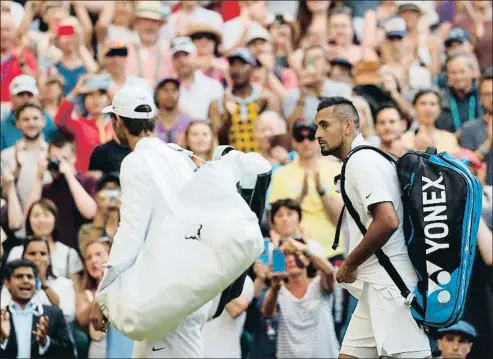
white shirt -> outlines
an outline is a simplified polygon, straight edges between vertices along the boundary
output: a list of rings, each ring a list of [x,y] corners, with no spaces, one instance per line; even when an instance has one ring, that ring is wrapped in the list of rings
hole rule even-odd
[[[205,358],[241,358],[241,349],[240,340],[246,318],[246,311],[236,318],[233,318],[225,308],[220,316],[206,323],[202,331],[205,348]],[[248,275],[245,280],[244,286],[240,297],[245,297],[249,304],[253,298],[254,290],[253,281]]]
[[[75,318],[75,291],[73,283],[71,279],[60,277],[55,278],[51,277],[47,279],[47,284],[59,297],[59,309],[63,312],[65,319],[68,323],[72,322]],[[0,299],[1,301],[1,308],[5,308],[11,301],[11,295],[8,289],[4,286],[1,291]],[[44,290],[38,290],[35,295],[37,301],[41,304],[51,306],[53,305],[48,298]]]
[[[76,250],[60,242],[55,242],[55,250],[51,254],[51,260],[53,272],[57,277],[59,276],[69,278],[73,274],[80,272],[83,268],[83,264],[81,259]],[[21,245],[12,248],[7,259],[7,262],[21,258],[25,246]]]
[[[417,282],[417,277],[410,261],[403,231],[403,204],[401,200],[401,190],[395,166],[383,156],[372,150],[361,150],[353,155],[347,163],[345,173],[345,190],[350,200],[366,228],[370,226],[373,218],[367,207],[377,203],[388,202],[392,203],[399,217],[399,227],[382,248],[383,252],[388,256],[406,284],[413,287]],[[395,285],[385,270],[378,262],[377,257],[373,255],[358,268],[357,279],[366,282],[379,285]],[[363,236],[355,222],[346,210],[345,214],[348,222],[349,232],[349,254],[361,242]],[[367,144],[360,133],[353,141],[352,148]]]
[[[195,71],[194,77],[195,75],[194,81],[190,87],[183,84],[180,87],[180,94],[179,105],[181,109],[186,109],[182,112],[186,114],[193,120],[209,120],[209,106],[214,101],[220,99],[224,96],[224,90],[221,84],[216,80],[206,76],[199,71]]]
[[[277,358],[335,358],[338,354],[339,346],[334,329],[332,314],[332,309],[333,296],[326,293],[321,285],[321,278],[318,274],[309,284],[306,293],[302,298],[298,299],[284,286],[281,287],[278,298],[279,312],[279,318],[277,344]]]

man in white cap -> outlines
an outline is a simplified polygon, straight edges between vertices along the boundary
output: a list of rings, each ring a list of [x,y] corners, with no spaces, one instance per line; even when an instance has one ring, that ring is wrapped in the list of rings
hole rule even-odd
[[[31,102],[39,104],[39,91],[35,79],[28,75],[23,75],[18,76],[13,79],[9,87],[11,98],[11,111],[3,117],[2,115],[0,133],[0,149],[2,150],[13,145],[22,138],[22,132],[17,128],[16,121],[15,112],[18,108],[26,103]],[[46,126],[44,127],[43,134],[47,142],[57,133],[57,128],[49,114],[44,111],[44,115],[46,119]]]
[[[104,275],[96,295],[98,302],[106,296],[105,289],[134,264],[147,238],[159,231],[162,220],[172,214],[169,203],[165,195],[166,191],[159,187],[164,183],[175,193],[181,188],[182,184],[191,178],[195,166],[189,157],[177,151],[154,136],[155,120],[155,104],[151,94],[142,88],[125,87],[116,92],[111,105],[103,109],[103,113],[111,114],[114,131],[120,143],[130,147],[132,151],[122,162],[120,174],[121,194],[120,224],[115,237]],[[218,308],[225,305],[221,294],[187,317],[172,333],[161,340],[146,340],[134,343],[133,358],[166,358],[180,357],[187,358],[203,356],[203,344],[201,334],[202,327],[208,320],[221,314]],[[102,323],[106,322],[99,308],[94,306],[91,321],[97,330],[102,328]],[[229,292],[223,296],[234,299]],[[229,287],[229,291],[242,292]]]

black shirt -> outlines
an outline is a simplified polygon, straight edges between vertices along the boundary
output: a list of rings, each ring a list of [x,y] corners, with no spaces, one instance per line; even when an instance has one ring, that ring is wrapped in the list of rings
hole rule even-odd
[[[93,151],[90,158],[89,171],[100,171],[104,174],[112,172],[120,172],[121,164],[123,160],[132,150],[128,147],[124,147],[119,144],[114,140],[110,141],[110,142],[97,146]]]

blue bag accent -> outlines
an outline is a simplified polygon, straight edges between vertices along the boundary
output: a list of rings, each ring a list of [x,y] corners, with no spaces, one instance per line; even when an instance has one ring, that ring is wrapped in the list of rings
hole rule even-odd
[[[404,231],[410,259],[418,277],[418,282],[412,294],[406,286],[387,256],[380,250],[376,254],[380,264],[384,267],[411,307],[411,312],[417,323],[432,330],[452,326],[462,317],[468,293],[469,283],[475,256],[477,236],[482,206],[482,189],[479,181],[462,162],[447,153],[437,154],[436,149],[430,148],[425,152],[408,152],[398,160],[391,155],[371,146],[357,146],[345,159],[341,173],[341,192],[347,211],[353,218],[363,234],[367,232],[345,193],[344,186],[344,172],[346,163],[352,155],[359,150],[370,149],[379,153],[395,164],[397,173],[401,186],[404,209]],[[333,247],[337,245],[339,236],[339,224]]]

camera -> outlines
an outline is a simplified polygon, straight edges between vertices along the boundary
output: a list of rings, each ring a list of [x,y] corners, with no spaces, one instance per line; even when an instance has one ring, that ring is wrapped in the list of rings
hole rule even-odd
[[[51,172],[59,172],[60,168],[59,169],[60,163],[60,162],[57,158],[53,157],[49,157],[51,158],[48,158],[48,162],[47,169]]]

